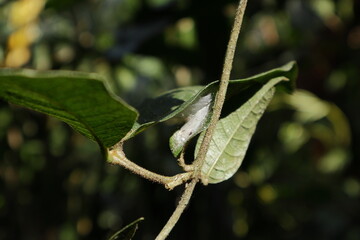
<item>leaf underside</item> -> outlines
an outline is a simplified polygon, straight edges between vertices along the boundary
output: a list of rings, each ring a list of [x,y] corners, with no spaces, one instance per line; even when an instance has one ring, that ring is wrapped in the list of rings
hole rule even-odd
[[[278,77],[271,80],[264,85],[238,109],[219,121],[216,126],[215,131],[211,140],[208,151],[205,158],[205,162],[202,168],[202,180],[206,183],[218,183],[228,179],[236,173],[242,162],[257,124],[271,100],[275,91],[275,85],[287,79],[283,77]],[[196,156],[203,139],[203,133],[198,140],[195,153]]]
[[[230,80],[227,95],[227,100],[225,103],[223,111],[225,113],[229,113],[235,110],[227,107],[232,106],[240,106],[246,102],[254,93],[261,89],[262,86],[272,79],[278,77],[285,77],[290,80],[279,84],[276,88],[290,92],[293,90],[297,73],[297,67],[295,62],[289,62],[283,66],[248,78],[235,80]],[[210,93],[214,95],[218,88],[218,81],[215,81],[201,88],[197,87],[195,92],[194,88],[190,89],[182,89],[181,94],[188,97],[188,102],[185,97],[181,99],[185,102],[176,109],[176,113],[180,114],[202,97]],[[173,139],[175,134],[170,138],[170,147],[174,157],[178,157],[179,153],[183,150],[187,143],[180,142],[178,143]],[[210,120],[212,113],[211,111],[207,116],[206,123]],[[190,141],[195,135],[190,138],[186,141]]]
[[[213,99],[213,94],[208,94],[186,108],[180,115],[186,119],[186,123],[177,131],[171,136],[169,142],[171,151],[175,157],[178,157],[185,147],[187,142],[207,128],[210,119],[209,119],[212,113]]]
[[[182,113],[189,106],[211,90],[204,91],[204,86],[190,86],[192,87],[187,87],[175,89],[169,91],[153,99],[149,99],[145,101],[140,105],[138,109],[140,114],[137,122],[134,126],[132,130],[132,134],[127,137],[131,138],[144,130],[149,127],[155,124],[166,121]]]
[[[36,111],[55,117],[63,121],[88,138],[97,141],[101,147],[111,147],[126,135],[133,125],[137,117],[137,112],[120,99],[113,96],[107,91],[103,80],[99,75],[90,73],[82,73],[66,71],[52,71],[44,72],[29,70],[0,69],[0,97],[14,104],[29,108]]]

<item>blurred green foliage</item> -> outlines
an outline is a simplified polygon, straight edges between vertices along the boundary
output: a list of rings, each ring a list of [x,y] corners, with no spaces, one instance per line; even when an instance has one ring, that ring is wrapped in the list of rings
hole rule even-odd
[[[299,64],[298,92],[291,96],[278,95],[261,121],[240,171],[231,179],[221,184],[198,188],[189,207],[169,239],[360,239],[358,224],[360,220],[360,110],[360,2],[353,0],[291,0],[287,1],[259,0],[249,2],[234,64],[233,78],[239,78],[275,67],[295,58]],[[208,83],[219,78],[227,42],[237,2],[230,0],[219,1],[159,0],[81,0],[54,1],[26,0],[33,3],[26,7],[15,1],[0,1],[0,66],[13,66],[40,69],[67,69],[101,73],[111,79],[114,91],[135,106],[147,98],[176,87]],[[145,220],[140,227],[135,239],[153,239],[167,220],[174,208],[181,189],[169,192],[160,186],[146,181],[118,167],[106,164],[95,144],[75,133],[66,125],[51,118],[0,101],[0,239],[58,239],[62,240],[93,239],[104,239],[137,217],[144,216]],[[152,170],[169,174],[180,171],[168,148],[168,139],[177,127],[166,123],[150,129],[126,145],[129,158]]]

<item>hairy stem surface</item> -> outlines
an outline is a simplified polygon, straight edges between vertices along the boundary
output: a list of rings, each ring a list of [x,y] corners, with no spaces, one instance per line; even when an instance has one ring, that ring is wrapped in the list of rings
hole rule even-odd
[[[192,175],[192,172],[187,172],[178,174],[174,176],[166,176],[155,173],[144,168],[127,159],[123,151],[121,143],[115,148],[108,152],[108,162],[112,164],[117,164],[144,178],[164,185],[167,189],[171,190],[175,187],[178,186],[191,179]]]
[[[193,164],[194,168],[193,177],[192,181],[187,185],[175,211],[157,237],[156,240],[163,240],[167,237],[175,225],[188,204],[196,184],[200,179],[205,184],[207,184],[207,179],[202,179],[201,174],[201,168],[205,161],[205,157],[209,147],[210,142],[220,115],[225,99],[226,93],[231,71],[238,38],[240,31],[245,10],[247,4],[247,0],[241,0],[237,10],[226,53],[219,89],[215,99],[213,110],[213,114],[208,128],[206,132],[198,154]],[[181,164],[185,165],[183,159],[180,159]]]
[[[206,130],[204,138],[199,150],[199,152],[194,162],[194,176],[202,180],[203,184],[207,185],[207,179],[203,179],[201,176],[201,169],[205,161],[206,154],[208,150],[211,139],[220,116],[221,112],[225,99],[227,89],[229,81],[235,52],[239,33],[241,28],[243,18],[247,3],[247,0],[241,0],[238,6],[233,27],[231,33],[226,53],[223,69],[222,75],[220,81],[219,89],[216,96],[215,101],[213,108],[213,114],[210,121],[208,129]]]
[[[164,240],[169,234],[178,221],[188,204],[190,200],[195,187],[198,180],[194,178],[192,181],[187,184],[186,185],[185,190],[175,210],[172,215],[155,240]]]

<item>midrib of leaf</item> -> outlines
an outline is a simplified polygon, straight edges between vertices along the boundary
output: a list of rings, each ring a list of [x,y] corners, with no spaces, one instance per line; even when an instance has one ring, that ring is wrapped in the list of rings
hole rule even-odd
[[[232,137],[228,137],[228,139],[225,144],[224,147],[218,156],[217,160],[215,161],[214,162],[210,168],[209,172],[212,172],[216,165],[218,161],[224,153],[227,154],[225,150],[228,145],[237,133],[240,128],[242,127],[242,123],[247,119],[249,115],[260,101],[262,101],[263,97],[267,94],[270,89],[265,93],[265,94],[254,103],[250,104],[253,106],[246,112],[245,116],[242,117],[241,122],[239,122],[238,127],[234,130],[232,134],[229,135]],[[236,111],[235,113],[239,118],[240,119],[239,113]],[[216,141],[213,141],[215,145],[219,148]],[[224,122],[220,122],[218,123],[223,125],[223,123]],[[226,128],[223,126],[222,129]],[[226,130],[225,133],[227,133]]]

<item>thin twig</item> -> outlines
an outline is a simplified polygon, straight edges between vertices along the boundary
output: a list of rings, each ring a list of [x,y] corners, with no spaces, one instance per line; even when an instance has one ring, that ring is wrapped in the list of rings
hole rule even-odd
[[[223,70],[220,82],[219,90],[216,96],[215,103],[213,109],[213,114],[208,128],[206,132],[197,157],[194,162],[195,169],[192,181],[188,183],[179,203],[177,207],[167,223],[157,237],[156,240],[164,240],[169,234],[179,219],[189,202],[192,194],[194,190],[196,184],[200,178],[204,184],[207,181],[201,178],[201,168],[204,163],[206,154],[213,134],[222,109],[225,98],[231,70],[238,37],[240,31],[245,10],[247,4],[247,0],[241,0],[237,10],[233,28],[230,37],[225,58]],[[185,161],[181,158],[184,156],[181,156],[180,161],[181,163],[185,164]]]
[[[198,180],[194,178],[192,181],[187,184],[186,185],[185,190],[175,210],[172,215],[155,240],[164,240],[169,234],[177,222],[187,206],[190,200],[195,187]]]
[[[189,172],[193,172],[194,169],[192,164],[190,165],[186,164],[185,159],[185,151],[186,145],[183,150],[182,150],[178,159],[178,165],[183,168],[184,171]]]
[[[181,173],[174,176],[166,176],[155,173],[144,168],[136,164],[128,159],[123,151],[122,146],[122,142],[112,149],[108,151],[108,162],[112,164],[116,164],[121,166],[144,178],[164,185],[167,189],[171,190],[176,187],[186,182],[192,178],[192,173],[190,172]]]
[[[201,169],[205,161],[205,158],[217,123],[219,119],[224,102],[229,81],[235,52],[239,33],[241,28],[243,18],[247,3],[247,0],[241,0],[237,9],[234,24],[231,33],[229,42],[227,48],[223,69],[222,75],[220,81],[219,89],[216,96],[215,101],[213,108],[213,114],[210,121],[208,129],[206,130],[204,138],[199,150],[199,152],[194,162],[195,171],[194,172],[194,176],[202,180],[203,184],[207,185],[207,179],[202,179],[201,173]]]

